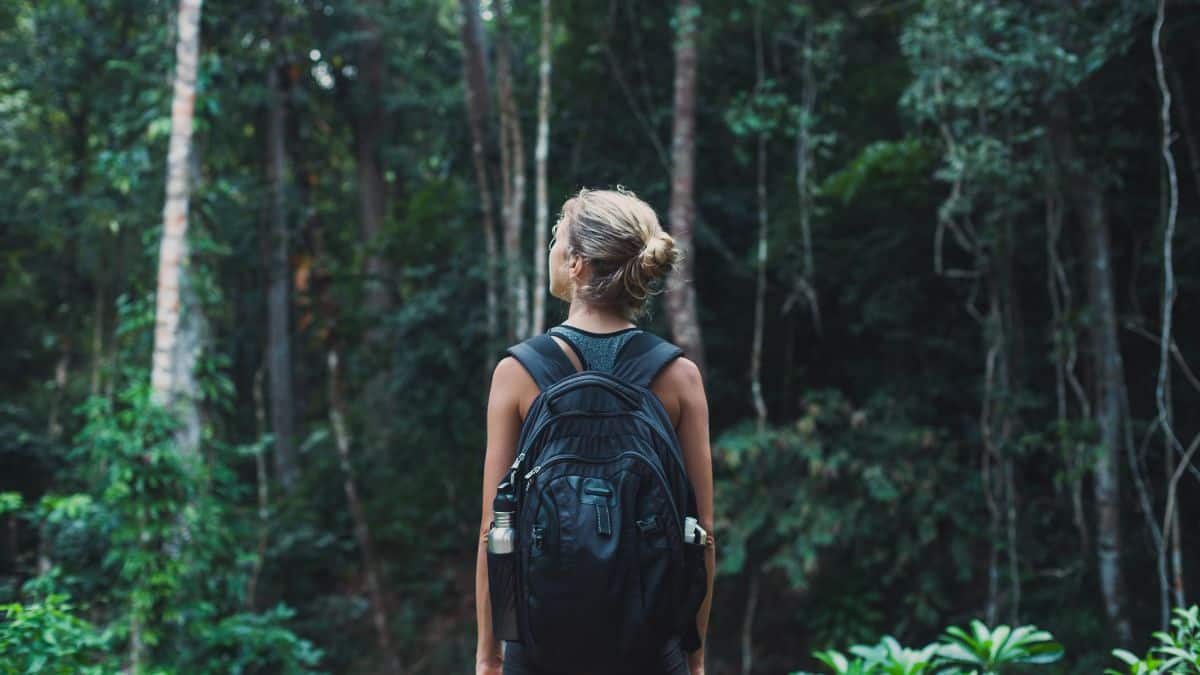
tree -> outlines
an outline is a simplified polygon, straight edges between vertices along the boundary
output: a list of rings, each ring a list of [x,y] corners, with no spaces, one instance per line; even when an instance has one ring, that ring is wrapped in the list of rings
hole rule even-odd
[[[702,372],[706,371],[704,348],[698,316],[695,286],[696,265],[693,254],[693,228],[696,213],[694,192],[695,176],[696,75],[698,58],[697,39],[700,9],[695,0],[679,0],[676,9],[674,104],[671,158],[671,197],[668,220],[671,233],[682,256],[682,262],[668,280],[666,296],[667,311],[674,340]]]
[[[533,289],[533,301],[531,334],[539,334],[544,331],[545,311],[545,301],[548,294],[547,265],[547,233],[552,227],[549,217],[547,185],[547,167],[549,148],[551,53],[551,31],[550,0],[541,0],[541,38],[539,50],[539,78],[537,143],[535,151],[536,171],[536,201],[534,260],[535,271]]]
[[[496,50],[496,64],[500,133],[501,210],[503,226],[504,264],[509,312],[509,341],[514,342],[528,337],[530,328],[530,316],[528,280],[520,251],[526,187],[525,149],[519,111],[514,90],[512,59],[512,42],[508,17],[503,3],[495,3],[494,10],[499,33]]]
[[[190,162],[198,60],[200,19],[202,0],[181,0],[178,7],[176,57],[172,105],[170,142],[167,160],[166,198],[163,215],[163,232],[160,246],[155,318],[154,345],[151,375],[151,401],[177,415],[181,425],[176,437],[178,452],[184,455],[193,455],[198,452],[201,432],[201,421],[196,399],[198,395],[195,368],[201,345],[201,316],[189,278],[188,214],[192,175]],[[135,611],[130,632],[130,659],[135,672],[140,672],[144,658],[139,613]]]
[[[485,55],[484,36],[479,14],[479,3],[473,0],[460,0],[460,34],[463,50],[464,96],[471,136],[471,151],[476,181],[485,246],[486,324],[488,338],[494,340],[499,334],[499,312],[496,283],[498,254],[487,157],[488,138],[485,125],[491,114],[490,95]],[[491,360],[489,353],[485,371],[490,374]]]
[[[286,65],[272,62],[267,65],[268,125],[267,131],[268,173],[271,190],[268,266],[269,287],[268,296],[268,337],[267,358],[269,365],[271,419],[275,443],[275,467],[277,476],[286,491],[292,491],[297,479],[292,387],[290,312],[291,302],[289,254],[288,195],[291,174],[286,143],[286,91],[281,83],[281,71]],[[276,32],[275,41],[283,38]]]

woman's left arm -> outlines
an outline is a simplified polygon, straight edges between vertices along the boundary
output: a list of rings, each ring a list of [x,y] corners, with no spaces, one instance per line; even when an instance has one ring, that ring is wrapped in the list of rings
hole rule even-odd
[[[686,469],[696,495],[699,525],[711,535],[705,554],[708,586],[704,600],[697,617],[697,626],[701,641],[701,648],[689,655],[689,667],[693,675],[703,674],[706,634],[712,599],[715,565],[714,527],[713,504],[714,494],[711,451],[709,433],[709,414],[702,376],[697,366],[687,358],[678,359],[680,415],[677,433],[684,459]]]

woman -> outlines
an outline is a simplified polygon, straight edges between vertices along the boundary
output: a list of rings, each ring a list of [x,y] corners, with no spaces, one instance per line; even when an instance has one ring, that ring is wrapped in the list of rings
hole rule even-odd
[[[582,190],[564,204],[549,254],[550,293],[570,305],[566,321],[548,331],[576,369],[609,370],[625,338],[631,335],[649,294],[675,267],[678,257],[672,238],[662,229],[652,208],[627,190]],[[486,533],[492,519],[491,506],[498,483],[513,462],[520,426],[539,389],[524,368],[513,357],[504,357],[494,369],[487,411],[487,445],[483,484],[481,531],[476,570],[477,638],[476,675],[576,675],[572,673],[549,673],[528,662],[519,643],[507,642],[503,649],[493,635],[486,563]],[[711,599],[715,555],[712,540],[713,489],[707,403],[700,373],[694,362],[680,356],[663,369],[649,386],[662,402],[674,425],[697,501],[700,525],[711,534],[706,555],[708,590],[697,620],[702,648],[685,656],[675,638],[663,646],[662,663],[644,675],[703,675],[704,642]],[[580,674],[589,671],[585,655],[581,655]]]

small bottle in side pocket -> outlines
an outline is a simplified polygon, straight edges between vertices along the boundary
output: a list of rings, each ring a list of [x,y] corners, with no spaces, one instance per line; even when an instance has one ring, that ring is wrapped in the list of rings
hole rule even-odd
[[[494,519],[487,540],[487,562],[489,591],[491,602],[493,630],[497,640],[519,640],[516,617],[517,575],[516,565],[517,553],[516,530],[514,524],[515,514],[515,504],[510,494],[501,491],[493,501]]]

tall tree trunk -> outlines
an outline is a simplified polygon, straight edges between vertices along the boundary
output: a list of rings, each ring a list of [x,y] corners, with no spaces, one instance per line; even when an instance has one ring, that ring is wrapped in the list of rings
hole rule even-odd
[[[701,331],[698,319],[694,281],[696,267],[693,254],[693,225],[695,221],[694,181],[695,161],[695,125],[697,54],[697,37],[700,9],[696,0],[679,0],[677,7],[677,32],[675,49],[673,133],[671,155],[671,196],[669,219],[671,233],[682,256],[681,264],[668,280],[666,296],[667,312],[674,340],[703,372],[707,370]]]
[[[760,574],[755,568],[750,568],[749,577],[749,587],[740,634],[741,662],[741,675],[750,675],[753,671],[754,648],[753,643],[753,627],[760,591]]]
[[[1173,311],[1176,296],[1176,289],[1173,262],[1173,245],[1179,202],[1179,189],[1175,158],[1171,149],[1172,137],[1171,111],[1172,95],[1167,82],[1161,42],[1162,29],[1165,22],[1166,0],[1159,0],[1152,38],[1157,83],[1161,94],[1160,122],[1162,127],[1160,148],[1167,185],[1167,206],[1163,227],[1163,290],[1159,345],[1160,357],[1156,386],[1156,404],[1159,425],[1164,433],[1164,448],[1168,482],[1168,498],[1166,503],[1159,552],[1160,568],[1166,569],[1169,555],[1174,571],[1174,597],[1176,605],[1183,606],[1183,586],[1178,521],[1178,505],[1174,498],[1175,451],[1183,451],[1173,427],[1170,378]],[[1162,622],[1162,629],[1167,631],[1169,614],[1164,602]]]
[[[505,183],[502,193],[502,207],[504,235],[505,273],[510,315],[509,336],[510,341],[522,340],[529,335],[528,281],[520,252],[526,181],[524,148],[519,113],[513,89],[512,52],[509,22],[502,2],[493,5],[499,30],[497,49],[497,86],[500,110],[502,179]]]
[[[813,188],[811,175],[814,151],[812,140],[812,131],[817,100],[817,84],[813,66],[813,38],[815,17],[812,8],[806,18],[802,47],[801,81],[802,89],[797,136],[796,156],[797,160],[797,174],[796,181],[799,199],[799,215],[801,227],[803,251],[799,290],[805,297],[817,332],[821,333],[821,322],[818,298],[815,283],[815,269],[811,221]]]
[[[202,0],[179,0],[176,57],[162,237],[159,254],[153,355],[151,374],[151,400],[170,411],[182,422],[175,439],[177,449],[183,456],[198,453],[201,421],[195,396],[197,387],[194,371],[201,340],[201,317],[189,276],[188,215],[192,173],[192,135],[199,48],[200,17]],[[141,632],[140,612],[135,608],[131,615],[130,642],[130,663],[134,673],[142,672],[144,644]]]
[[[541,39],[539,53],[538,127],[535,153],[536,171],[536,204],[534,257],[535,273],[533,288],[533,301],[531,334],[541,334],[545,327],[545,305],[548,292],[547,285],[547,234],[552,225],[549,218],[547,174],[547,165],[549,148],[550,92],[552,67],[551,58],[551,9],[550,0],[541,0]]]
[[[1099,430],[1098,449],[1093,469],[1093,490],[1096,512],[1096,539],[1100,585],[1106,613],[1119,643],[1128,646],[1132,641],[1132,631],[1126,608],[1125,587],[1121,565],[1120,502],[1118,454],[1125,422],[1122,401],[1124,385],[1122,357],[1119,344],[1108,216],[1102,190],[1082,164],[1069,130],[1068,117],[1064,101],[1055,103],[1052,133],[1069,196],[1079,219],[1085,245],[1087,292],[1093,315],[1089,328],[1095,401],[1094,410]]]
[[[1065,432],[1070,416],[1069,393],[1074,395],[1081,419],[1087,420],[1091,417],[1090,406],[1076,372],[1077,346],[1074,328],[1069,319],[1073,312],[1073,298],[1065,268],[1059,253],[1064,208],[1059,179],[1052,161],[1053,156],[1048,155],[1045,194],[1046,208],[1047,287],[1052,309],[1053,354],[1055,367],[1057,422],[1064,435],[1060,440],[1070,488],[1074,521],[1079,537],[1081,554],[1086,555],[1091,546],[1083,500],[1083,484],[1085,449]]]
[[[361,553],[372,609],[373,622],[389,672],[395,674],[403,673],[401,663],[392,643],[380,573],[373,551],[371,537],[363,506],[357,490],[355,477],[350,455],[351,441],[345,420],[346,416],[346,406],[341,394],[341,379],[338,353],[336,347],[330,349],[327,356],[330,422],[333,430],[339,457],[339,462],[343,475],[343,485],[354,524],[354,532]]]
[[[757,265],[754,319],[750,371],[752,401],[756,414],[757,431],[760,435],[765,433],[768,413],[761,386],[761,368],[764,325],[766,282],[766,269],[768,246],[768,212],[766,180],[767,176],[767,148],[768,132],[764,129],[757,135],[756,156],[757,163],[756,180],[757,212],[759,224],[756,260]],[[754,15],[755,33],[756,81],[755,96],[762,95],[765,82],[765,68],[763,52],[762,23],[762,11],[760,6]]]
[[[384,9],[380,1],[362,7],[358,26],[363,37],[358,49],[359,71],[353,102],[355,151],[359,206],[362,223],[363,271],[365,282],[365,310],[368,320],[361,352],[371,374],[365,385],[363,403],[367,410],[363,441],[368,457],[391,445],[389,421],[393,409],[390,370],[390,353],[386,318],[394,306],[392,274],[383,252],[387,208],[385,176],[380,154],[386,139],[386,116],[383,104],[387,79],[386,57],[378,16]]]
[[[499,335],[499,310],[496,284],[498,252],[486,150],[487,145],[486,122],[491,112],[483,33],[479,12],[479,3],[475,0],[460,0],[461,19],[460,34],[463,45],[464,95],[472,141],[472,153],[484,235],[486,259],[486,320],[488,339],[494,341]],[[486,367],[489,376],[492,364],[490,349]]]
[[[91,370],[89,386],[89,395],[94,397],[99,395],[101,388],[101,381],[104,362],[104,338],[106,306],[106,285],[103,279],[97,279],[95,284],[92,329],[91,362],[90,366]]]
[[[286,130],[286,93],[280,81],[281,67],[268,66],[268,85],[269,107],[267,136],[271,203],[268,310],[268,350],[271,426],[274,433],[276,474],[286,492],[291,492],[295,486],[297,477],[296,452],[294,438],[293,394],[290,340],[290,304],[289,233],[287,199],[290,180],[290,170],[285,138]]]
[[[68,335],[60,340],[60,353],[55,365],[53,379],[53,389],[51,397],[47,426],[48,436],[53,440],[59,440],[63,434],[62,415],[63,401],[66,397],[70,362],[71,341]]]
[[[267,549],[270,528],[269,507],[269,484],[263,449],[260,444],[255,453],[255,475],[257,502],[258,527],[255,558],[247,585],[246,598],[246,606],[252,611],[256,611],[257,587]],[[267,431],[264,389],[264,372],[265,362],[256,369],[253,382],[253,394],[256,435],[260,439]]]

